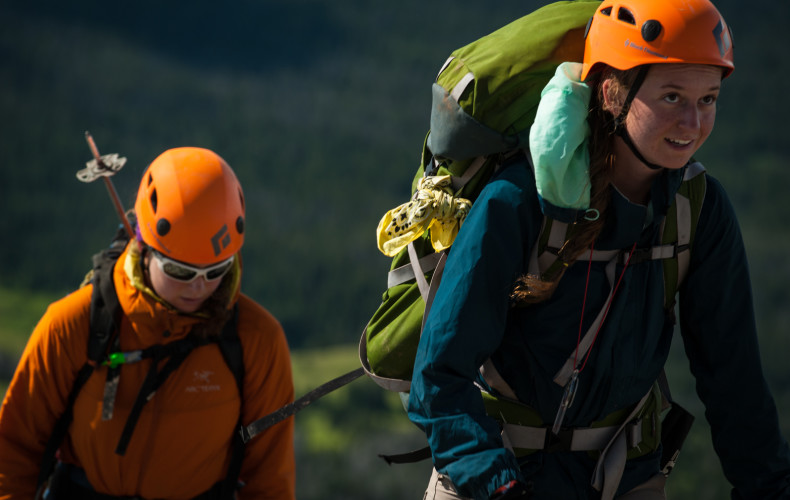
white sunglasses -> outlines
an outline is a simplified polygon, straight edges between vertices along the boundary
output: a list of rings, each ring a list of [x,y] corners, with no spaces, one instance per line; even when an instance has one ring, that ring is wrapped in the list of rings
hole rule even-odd
[[[201,268],[168,258],[152,248],[151,250],[154,258],[160,270],[170,278],[183,282],[191,282],[201,276],[207,281],[213,281],[222,278],[232,267],[235,255],[217,264],[207,267]]]

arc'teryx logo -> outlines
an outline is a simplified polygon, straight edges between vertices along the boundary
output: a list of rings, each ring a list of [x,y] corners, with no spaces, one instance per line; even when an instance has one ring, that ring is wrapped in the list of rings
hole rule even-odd
[[[211,241],[213,248],[215,256],[220,254],[222,250],[230,244],[231,240],[227,225],[223,225],[221,229],[217,233],[211,237]]]
[[[197,370],[193,372],[193,383],[197,384],[186,387],[186,392],[190,393],[209,392],[217,391],[221,390],[220,385],[211,383],[211,376],[215,373],[207,370]]]
[[[195,381],[199,381],[209,385],[210,382],[210,376],[213,375],[213,372],[204,370],[202,371],[196,371],[193,373]]]

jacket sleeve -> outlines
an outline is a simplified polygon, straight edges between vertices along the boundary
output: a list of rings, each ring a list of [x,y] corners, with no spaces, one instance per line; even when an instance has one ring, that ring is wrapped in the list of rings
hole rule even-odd
[[[498,424],[486,415],[479,390],[474,384],[479,368],[501,342],[504,332],[511,290],[516,278],[522,274],[530,240],[528,223],[529,217],[522,188],[506,176],[522,175],[521,183],[527,183],[526,171],[513,166],[505,170],[505,177],[491,182],[480,195],[460,231],[450,253],[442,279],[420,340],[412,381],[409,404],[409,418],[425,431],[433,454],[434,464],[439,472],[448,475],[463,496],[486,499],[498,487],[514,479],[522,479],[516,459],[503,445]]]
[[[67,399],[77,373],[86,360],[86,346],[89,324],[89,307],[91,287],[88,286],[51,305],[34,329],[20,360],[0,410],[0,499],[33,499],[44,450],[56,421],[65,409]]]
[[[680,326],[691,370],[696,379],[697,392],[705,406],[705,414],[711,426],[714,447],[720,459],[725,475],[734,487],[733,499],[774,499],[790,497],[790,449],[780,433],[776,408],[762,372],[755,322],[752,293],[745,251],[739,227],[732,207],[719,183],[708,175],[708,187],[693,246],[688,278],[680,290]]]
[[[242,295],[249,315],[240,315],[239,333],[243,344],[245,371],[242,424],[247,425],[293,401],[294,391],[289,350],[284,332],[278,321],[267,311]],[[240,499],[262,499],[293,500],[295,495],[294,419],[290,417],[253,438],[246,446],[240,478],[245,484],[238,495]]]

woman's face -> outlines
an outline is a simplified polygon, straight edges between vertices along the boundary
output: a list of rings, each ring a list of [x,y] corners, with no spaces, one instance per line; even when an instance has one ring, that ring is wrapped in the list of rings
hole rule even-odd
[[[199,276],[190,282],[179,281],[168,276],[155,261],[156,257],[149,251],[147,261],[147,268],[151,286],[157,295],[182,312],[192,313],[198,310],[204,302],[208,298],[216,291],[223,279],[206,280],[203,276]]]
[[[716,104],[722,77],[722,70],[716,66],[684,64],[656,64],[650,68],[632,103],[626,121],[627,130],[634,144],[648,162],[668,168],[676,169],[684,166],[710,135],[714,125],[716,113]],[[610,106],[616,117],[619,112],[618,106]],[[620,103],[626,96],[619,96]]]

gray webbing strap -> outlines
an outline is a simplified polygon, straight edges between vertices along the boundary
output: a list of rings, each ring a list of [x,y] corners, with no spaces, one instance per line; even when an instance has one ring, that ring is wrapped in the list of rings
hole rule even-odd
[[[548,248],[559,249],[565,244],[568,228],[568,224],[557,220],[553,220],[551,226],[546,247]],[[557,260],[557,256],[553,253],[547,251],[537,256],[540,270],[544,271]],[[535,250],[533,253],[537,253]]]
[[[652,386],[620,426],[617,432],[602,451],[594,470],[591,485],[597,490],[602,492],[601,500],[612,500],[622,477],[627,457],[628,443],[628,435],[624,431],[626,427],[642,409],[652,391]]]
[[[688,270],[690,258],[690,250],[692,223],[692,211],[691,200],[678,192],[675,196],[677,219],[678,250],[677,259],[678,268],[677,285],[679,286],[683,282]],[[700,162],[694,162],[688,165],[684,175],[684,181],[688,181],[705,172],[705,169]]]
[[[528,265],[528,273],[537,276],[541,274],[541,270],[539,260],[538,258],[540,237],[538,237],[530,253],[530,257]],[[541,235],[544,230],[546,222],[546,218],[544,218],[540,233]]]
[[[459,82],[455,85],[449,95],[457,102],[458,102],[461,96],[466,89],[470,83],[474,81],[475,77],[473,73],[469,72],[463,76]]]
[[[481,375],[489,387],[493,389],[504,396],[513,400],[518,401],[518,398],[514,391],[497,370],[492,360],[489,357],[479,369]]]
[[[447,252],[441,252],[418,259],[413,244],[409,243],[408,250],[411,263],[395,270],[411,267],[411,276],[406,279],[415,278],[425,303],[425,311],[423,315],[422,326],[423,328],[441,279],[447,256]],[[383,377],[374,374],[369,364],[367,353],[367,325],[360,339],[358,354],[360,362],[366,374],[377,384],[387,390],[398,392],[408,392],[410,388],[410,381]],[[429,266],[435,262],[430,284],[425,280],[424,272],[431,271]],[[398,275],[409,274],[404,271],[399,271]]]
[[[410,263],[412,267],[414,276],[423,300],[427,301],[429,293],[430,287],[422,271],[417,253],[412,241],[407,247]]]
[[[388,272],[387,287],[390,288],[408,281],[415,278],[414,270],[414,266],[411,262],[409,263],[394,269]],[[418,266],[424,275],[425,274],[435,269],[441,257],[441,253],[432,253],[418,259]]]
[[[530,263],[529,272],[535,274],[541,273],[547,269],[559,258],[555,252],[563,247],[566,241],[568,228],[568,224],[557,220],[552,220],[552,224],[549,233],[546,248],[554,251],[545,251],[540,255],[538,255],[538,241],[533,249],[530,259]],[[598,262],[608,262],[620,254],[621,250],[593,250],[590,260]],[[671,251],[675,247],[670,247]]]
[[[605,269],[605,273],[610,285],[609,293],[602,308],[578,345],[578,354],[575,348],[571,353],[563,366],[554,377],[554,382],[563,387],[567,384],[570,379],[572,373],[583,360],[591,345],[595,337],[595,334],[602,323],[606,312],[606,306],[611,300],[613,296],[615,284],[615,273],[617,261],[616,256],[607,263]]]
[[[420,333],[421,334],[423,330],[435,296],[441,280],[447,257],[447,252],[444,251],[440,253],[440,259],[436,266],[436,267],[432,276],[427,297],[425,297],[425,308]]]
[[[642,419],[633,422],[626,421],[627,425],[620,425],[592,428],[576,428],[571,430],[571,438],[568,451],[589,451],[604,450],[620,431],[625,438],[625,442],[632,447],[641,443]],[[503,437],[512,448],[537,449],[544,449],[547,439],[547,435],[551,432],[551,428],[526,426],[504,423],[502,429]]]
[[[470,164],[461,177],[452,176],[451,180],[453,189],[456,193],[467,184],[486,162],[486,157],[482,156],[477,156]]]
[[[580,343],[578,358],[582,359],[589,349],[594,337],[594,333],[603,320],[607,303],[612,296],[614,289],[614,276],[619,250],[594,251],[591,257],[593,261],[607,261],[606,274],[610,284],[610,293],[598,315]],[[539,242],[536,242],[531,253],[528,268],[530,274],[539,274],[557,260],[557,256],[550,252],[545,252],[539,256],[538,251]],[[559,248],[564,244],[568,225],[564,223],[554,220],[549,233],[547,247]],[[575,350],[569,357],[565,364],[555,376],[554,381],[562,386],[566,385],[572,372],[575,368],[573,361],[577,355]],[[503,381],[496,389],[503,393],[505,387],[512,393],[512,389]],[[491,383],[486,377],[486,381]]]
[[[572,428],[568,451],[590,451],[601,450],[590,484],[598,491],[602,491],[602,500],[612,500],[622,477],[627,457],[627,450],[641,444],[643,420],[635,418],[643,408],[652,392],[652,388],[644,395],[620,425],[595,428]],[[503,423],[502,438],[506,447],[538,450],[545,449],[550,431],[547,427],[525,426]]]
[[[677,211],[678,251],[677,257],[678,269],[678,286],[682,283],[689,267],[690,255],[690,251],[689,244],[691,240],[691,220],[692,216],[691,209],[691,204],[690,199],[677,193],[675,197]]]
[[[437,80],[438,78],[438,77],[449,65],[455,58],[454,56],[450,56],[445,62],[440,69],[437,75]]]
[[[650,249],[650,253],[649,260],[657,260],[668,259],[672,258],[675,254],[675,245],[671,245],[663,245],[655,246]]]
[[[360,362],[365,373],[379,386],[387,390],[398,392],[408,392],[410,389],[410,381],[383,377],[373,373],[368,360],[367,351],[367,326],[361,336],[358,352]]]

